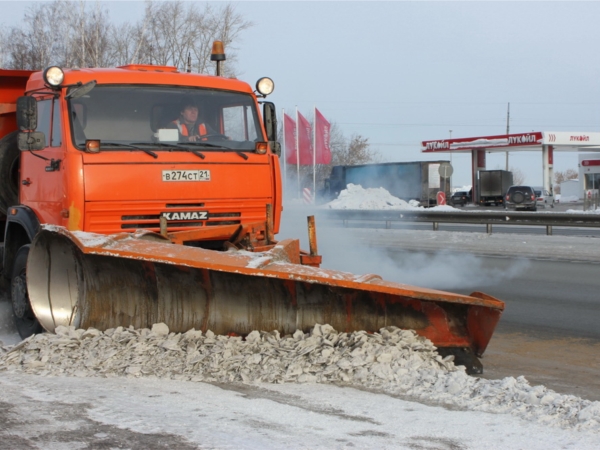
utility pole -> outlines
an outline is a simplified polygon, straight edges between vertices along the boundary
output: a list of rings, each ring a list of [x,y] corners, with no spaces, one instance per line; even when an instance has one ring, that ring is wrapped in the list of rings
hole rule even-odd
[[[452,130],[449,130],[449,139],[452,139]],[[452,165],[452,151],[450,151],[450,162]]]
[[[510,124],[510,103],[508,103],[507,116],[506,128],[506,132],[507,136],[509,134]],[[504,170],[508,171],[509,169],[509,153],[507,149],[506,154],[506,169]]]

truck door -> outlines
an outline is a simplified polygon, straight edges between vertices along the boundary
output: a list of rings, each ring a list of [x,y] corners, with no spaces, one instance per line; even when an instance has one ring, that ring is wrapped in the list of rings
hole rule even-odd
[[[20,166],[20,203],[31,207],[36,213],[41,223],[49,223],[60,224],[64,193],[63,167],[64,161],[62,114],[59,99],[53,96],[39,98],[37,102],[38,114],[38,125],[36,130],[44,133],[46,140],[46,149],[33,152],[22,152]]]

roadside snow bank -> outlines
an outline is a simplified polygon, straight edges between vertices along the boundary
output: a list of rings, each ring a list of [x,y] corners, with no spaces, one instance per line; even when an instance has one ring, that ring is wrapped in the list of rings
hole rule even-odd
[[[328,325],[316,325],[308,335],[299,330],[290,336],[281,337],[278,332],[251,332],[244,341],[241,337],[219,336],[194,330],[183,333],[170,333],[166,324],[155,324],[152,329],[115,328],[102,332],[95,329],[77,330],[72,327],[58,327],[55,334],[35,335],[12,347],[0,347],[0,371],[23,372],[41,375],[64,375],[80,377],[148,377],[207,382],[279,383],[292,382],[335,383],[380,390],[385,392],[472,410],[509,414],[550,425],[600,432],[600,402],[593,402],[569,395],[561,395],[542,386],[531,387],[524,377],[487,380],[467,376],[462,367],[453,366],[452,357],[441,358],[431,342],[409,331],[393,327],[382,328],[379,333],[369,334],[365,332],[339,333]]]
[[[407,202],[391,195],[385,188],[370,188],[364,189],[361,185],[357,185],[350,183],[347,188],[341,191],[338,198],[324,205],[325,208],[338,209],[381,209],[385,210],[394,209],[417,210],[424,209],[415,201]]]
[[[384,188],[364,188],[360,185],[349,183],[347,188],[341,191],[338,198],[322,206],[323,208],[334,209],[365,210],[406,210],[421,211],[426,208],[420,206],[418,201],[414,200],[407,202],[392,195]],[[427,209],[430,211],[451,211],[455,212],[459,210],[448,205],[444,205]]]

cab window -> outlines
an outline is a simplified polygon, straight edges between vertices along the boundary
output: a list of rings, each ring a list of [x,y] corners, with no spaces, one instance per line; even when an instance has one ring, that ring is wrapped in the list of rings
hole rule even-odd
[[[52,147],[61,146],[61,125],[60,120],[59,107],[57,99],[52,98],[50,99],[45,99],[37,101],[38,123],[36,131],[43,132],[46,138],[46,144]]]

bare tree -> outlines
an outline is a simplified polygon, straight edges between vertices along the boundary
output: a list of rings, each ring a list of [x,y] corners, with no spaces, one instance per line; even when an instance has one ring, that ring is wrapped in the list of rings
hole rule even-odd
[[[330,132],[330,140],[331,160],[331,164],[319,164],[315,165],[315,181],[317,193],[324,188],[325,180],[329,178],[333,166],[340,165],[354,165],[381,162],[381,156],[379,152],[371,148],[367,138],[357,135],[353,135],[349,139],[345,137],[337,124],[332,122]],[[313,165],[300,165],[299,169],[300,189],[305,188],[313,189]],[[287,177],[290,185],[296,186],[298,178],[298,165],[291,164],[287,166]],[[313,123],[311,119],[311,128]],[[280,131],[280,137],[283,133]]]
[[[64,9],[61,1],[51,3],[35,4],[33,8],[26,13],[21,27],[11,27],[3,36],[3,48],[8,68],[31,70],[40,69],[51,64],[55,58],[54,56],[59,50],[61,43],[56,37],[56,24],[61,22],[64,18]]]
[[[563,182],[568,180],[577,179],[578,179],[579,175],[577,171],[574,169],[568,169],[565,171],[555,171],[554,174],[554,183],[558,185]]]
[[[210,59],[213,41],[218,40],[222,41],[227,51],[228,63],[225,67],[225,75],[232,75],[233,63],[236,59],[235,47],[231,45],[239,36],[241,32],[251,26],[251,22],[245,21],[241,15],[235,12],[233,6],[229,5],[219,8],[206,4],[202,10],[194,3],[185,3],[181,1],[155,3],[149,0],[146,4],[145,14],[143,22],[149,26],[142,25],[138,29],[143,30],[140,51],[136,54],[139,63],[152,63],[162,65],[172,65],[182,70],[192,69],[200,73],[208,73],[212,66]],[[151,59],[144,61],[143,57]]]
[[[525,182],[526,178],[525,174],[520,170],[522,169],[516,168],[511,166],[510,169],[513,175],[513,184],[516,185],[523,185]]]
[[[350,139],[347,145],[342,146],[332,153],[332,165],[355,165],[380,162],[381,160],[381,156],[379,152],[371,148],[367,138],[365,138],[359,135],[353,135]]]
[[[188,69],[188,59],[192,70],[207,74],[212,66],[210,59],[213,40],[222,40],[227,51],[228,61],[224,71],[226,75],[234,75],[234,63],[236,59],[235,43],[243,31],[253,25],[236,12],[233,6],[228,4],[218,7],[208,4],[201,8],[198,4],[179,0],[171,2],[157,2],[147,0],[143,18],[135,24],[126,23],[117,27],[110,23],[108,11],[104,3],[97,1],[93,3],[82,0],[58,0],[36,4],[27,12],[21,24],[0,33],[0,59],[7,68],[38,70],[53,64],[69,67],[106,67],[133,63],[171,65],[183,70]]]
[[[561,189],[560,185],[565,181],[571,180],[579,178],[579,173],[574,169],[568,169],[565,171],[558,171],[554,172],[554,191],[556,194],[560,194]]]

